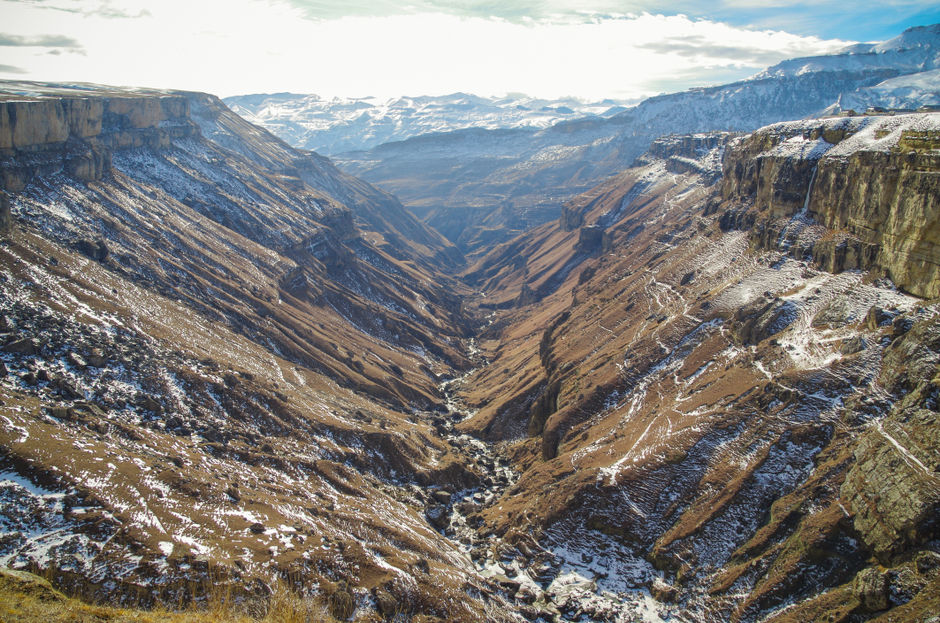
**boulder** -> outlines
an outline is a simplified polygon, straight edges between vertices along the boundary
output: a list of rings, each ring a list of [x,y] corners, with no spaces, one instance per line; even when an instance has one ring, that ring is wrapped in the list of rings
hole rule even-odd
[[[452,495],[448,492],[443,490],[436,490],[432,493],[432,497],[439,503],[443,505],[446,505],[450,504]]]
[[[926,550],[917,554],[914,559],[917,571],[922,574],[927,574],[939,568],[940,568],[940,555],[936,552]]]
[[[869,330],[873,331],[879,329],[877,328],[891,320],[891,315],[884,310],[876,306],[872,306],[869,310],[866,316],[866,325]]]
[[[66,360],[68,364],[80,370],[84,370],[87,366],[87,362],[79,355],[73,352],[69,352],[66,356]]]
[[[52,417],[64,421],[74,421],[78,419],[79,414],[75,409],[64,406],[54,406],[48,408],[48,414]]]
[[[101,262],[105,261],[109,254],[109,249],[106,243],[103,239],[99,238],[95,240],[87,239],[81,239],[75,243],[75,248],[84,255],[94,260]]]
[[[678,594],[678,589],[674,586],[657,577],[654,580],[650,588],[650,591],[653,597],[658,601],[665,603],[673,603],[677,600]]]
[[[391,619],[398,615],[401,611],[401,607],[397,599],[391,595],[388,591],[380,588],[375,590],[373,595],[377,610],[381,616],[387,619]]]
[[[844,355],[851,355],[863,351],[867,346],[867,341],[862,337],[858,336],[854,336],[845,340],[844,340],[840,346],[840,352]]]
[[[67,399],[75,400],[84,398],[84,394],[70,381],[67,378],[59,377],[54,380],[54,384],[60,394]]]
[[[870,612],[882,611],[889,607],[889,584],[887,575],[877,568],[869,567],[858,573],[853,582],[853,595],[860,603],[862,608]]]
[[[738,309],[735,313],[734,318],[735,322],[732,326],[732,332],[739,342],[745,345],[755,345],[766,339],[783,331],[798,318],[799,314],[798,310],[794,303],[781,299],[771,299],[764,297]]]
[[[25,338],[13,341],[5,345],[2,350],[5,352],[26,355],[36,355],[41,349],[41,343],[35,338]]]
[[[425,515],[428,521],[431,525],[439,530],[441,530],[447,527],[449,519],[445,507],[437,504],[435,504],[428,507],[425,512]]]
[[[328,600],[330,613],[336,619],[343,621],[350,619],[355,609],[355,599],[353,595],[350,591],[346,582],[341,581],[330,595]]]
[[[102,350],[97,348],[90,351],[85,358],[87,365],[97,368],[102,368],[106,366],[108,361]]]
[[[162,412],[162,405],[159,400],[151,396],[144,394],[139,394],[135,400],[135,404],[144,410],[153,412],[158,414]],[[177,418],[171,418],[167,422],[167,427],[171,429],[182,426],[182,421]]]
[[[492,579],[498,585],[500,589],[504,590],[508,595],[513,596],[518,592],[521,587],[521,583],[520,582],[502,574],[496,574]]]

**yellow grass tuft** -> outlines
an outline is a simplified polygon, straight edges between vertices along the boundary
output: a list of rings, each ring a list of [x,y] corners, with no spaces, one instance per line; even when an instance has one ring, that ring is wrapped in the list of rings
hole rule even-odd
[[[205,601],[179,610],[161,608],[149,610],[92,605],[75,598],[51,596],[50,592],[4,583],[0,584],[0,623],[336,623],[330,615],[324,601],[319,597],[304,597],[291,590],[286,584],[280,582],[275,585],[271,596],[263,600],[248,602],[236,600],[232,589],[220,583],[209,593]]]

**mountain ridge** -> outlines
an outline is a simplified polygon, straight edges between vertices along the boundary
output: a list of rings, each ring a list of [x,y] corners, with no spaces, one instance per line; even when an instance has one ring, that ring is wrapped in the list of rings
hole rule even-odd
[[[384,99],[368,97],[358,98],[322,98],[316,95],[284,93],[231,96],[223,99],[234,111],[259,125],[267,127],[295,146],[328,154],[369,149],[386,142],[401,140],[427,133],[475,127],[494,129],[545,127],[565,118],[614,115],[625,103],[607,99],[600,102],[583,102],[574,98],[544,99],[512,94],[501,97],[487,97],[459,92],[440,96],[406,96]]]
[[[452,246],[408,214],[394,198],[243,121],[212,95],[15,82],[0,99],[0,554],[3,565],[44,570],[57,584],[98,599],[177,605],[211,598],[214,585],[229,586],[244,603],[269,604],[278,577],[303,596],[315,593],[337,619],[440,621],[835,621],[929,621],[938,609],[937,434],[940,308],[940,240],[937,229],[940,113],[863,115],[781,122],[750,131],[658,136],[614,175],[570,200],[556,197],[555,216],[504,242],[476,231],[479,252],[465,268]],[[554,162],[556,179],[583,184],[637,150],[647,136],[583,141],[598,129],[591,120],[556,126],[532,162]],[[486,130],[465,130],[466,149],[497,160],[520,146]],[[503,186],[535,193],[539,180],[517,161]],[[670,108],[657,99],[643,113],[671,124]],[[505,205],[485,226],[496,231],[513,206]],[[447,149],[446,135],[421,140]]]
[[[545,129],[521,131],[502,142],[480,130],[479,148],[466,144],[465,135],[453,133],[452,159],[441,159],[427,144],[443,146],[448,135],[436,134],[433,141],[414,138],[362,152],[337,156],[340,166],[397,194],[409,208],[475,258],[487,244],[505,241],[528,228],[556,219],[563,202],[628,166],[660,135],[722,130],[751,131],[769,123],[836,113],[856,106],[862,112],[869,107],[910,108],[940,105],[940,87],[934,77],[940,46],[936,25],[909,31],[886,43],[884,53],[828,55],[822,71],[805,71],[814,59],[788,60],[749,79],[728,84],[654,96],[608,118],[588,118],[560,122]],[[918,45],[905,48],[903,42],[917,34]],[[487,148],[500,143],[501,157],[495,157]]]

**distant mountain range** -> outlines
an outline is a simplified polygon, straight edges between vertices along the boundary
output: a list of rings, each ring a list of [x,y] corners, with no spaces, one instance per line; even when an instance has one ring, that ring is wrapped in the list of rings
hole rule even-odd
[[[379,98],[322,98],[317,95],[277,93],[234,96],[223,100],[232,110],[252,122],[265,127],[294,146],[327,154],[370,149],[385,142],[402,140],[422,134],[450,131],[472,127],[491,129],[526,128],[545,128],[561,121],[590,117],[608,117],[623,111],[630,102],[607,99],[599,102],[586,102],[573,98],[549,100],[514,94],[499,98],[460,93],[438,96],[402,97],[384,100]]]
[[[787,60],[740,82],[651,97],[631,107],[619,108],[614,101],[594,105],[514,99],[494,100],[459,94],[445,98],[401,98],[381,108],[368,101],[337,101],[334,105],[313,96],[246,96],[225,100],[235,110],[299,147],[325,146],[334,152],[354,144],[372,145],[386,137],[389,142],[364,150],[335,156],[338,166],[397,195],[410,209],[470,255],[558,217],[564,201],[631,165],[658,136],[719,130],[750,131],[770,123],[875,107],[912,109],[940,104],[940,24],[909,29],[897,37],[883,43],[853,45],[838,54]],[[391,123],[399,123],[395,131],[387,130]],[[315,131],[314,119],[324,129]]]

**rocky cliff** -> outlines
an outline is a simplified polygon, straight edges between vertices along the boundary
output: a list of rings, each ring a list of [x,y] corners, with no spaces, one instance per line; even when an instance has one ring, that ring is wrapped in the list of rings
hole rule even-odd
[[[110,150],[145,147],[156,149],[168,149],[171,140],[191,136],[198,131],[189,116],[189,101],[184,95],[161,92],[114,92],[106,96],[99,94],[83,97],[72,92],[66,97],[36,97],[28,87],[23,94],[6,92],[0,95],[0,157],[3,163],[3,176],[0,182],[9,191],[21,191],[34,177],[64,171],[86,181],[98,180],[111,171]]]
[[[780,124],[762,129],[732,145],[725,156],[721,198],[730,206],[725,225],[749,228],[754,245],[765,249],[787,247],[793,255],[811,254],[819,266],[833,272],[847,269],[876,270],[892,279],[897,285],[914,294],[930,298],[940,295],[940,226],[937,216],[940,192],[940,115],[936,114],[833,118],[817,121]],[[810,222],[826,229],[809,227]]]

